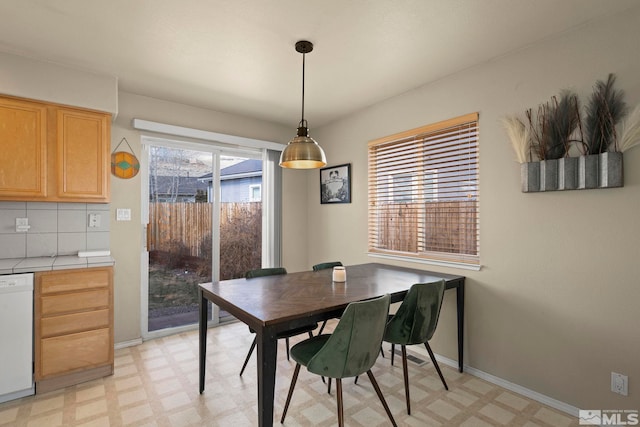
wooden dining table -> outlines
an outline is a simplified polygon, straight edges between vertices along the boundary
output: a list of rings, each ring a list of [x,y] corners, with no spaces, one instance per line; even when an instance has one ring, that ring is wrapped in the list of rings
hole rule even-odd
[[[277,333],[315,322],[339,317],[349,303],[390,294],[392,303],[402,301],[412,284],[445,279],[446,289],[456,289],[458,340],[458,362],[460,373],[463,369],[464,294],[465,277],[377,263],[369,263],[357,265],[346,266],[346,282],[332,282],[332,269],[308,271],[247,279],[235,279],[199,284],[200,309],[199,326],[199,391],[203,394],[205,387],[206,343],[209,301],[215,304],[249,326],[256,332],[257,340],[258,425],[264,427],[273,425],[277,345]]]

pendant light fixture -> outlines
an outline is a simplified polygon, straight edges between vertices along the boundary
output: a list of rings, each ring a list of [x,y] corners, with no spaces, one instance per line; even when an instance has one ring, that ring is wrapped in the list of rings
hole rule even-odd
[[[302,93],[302,117],[297,129],[297,134],[287,145],[285,149],[281,154],[279,165],[284,168],[301,169],[309,169],[320,168],[327,165],[325,154],[323,150],[313,138],[309,137],[308,125],[304,117],[304,108],[305,54],[313,51],[313,44],[308,41],[298,41],[295,45],[296,51],[303,54]]]

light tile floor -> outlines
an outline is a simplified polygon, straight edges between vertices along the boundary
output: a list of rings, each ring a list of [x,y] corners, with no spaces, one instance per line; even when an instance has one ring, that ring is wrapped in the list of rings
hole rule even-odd
[[[73,426],[93,427],[110,426],[157,426],[161,427],[202,426],[240,427],[257,425],[255,355],[242,378],[238,374],[253,337],[242,322],[209,329],[208,342],[206,389],[203,395],[198,394],[198,339],[197,330],[148,341],[138,346],[117,350],[115,356],[115,375],[60,390],[0,404],[0,426],[34,427]],[[471,427],[494,426],[577,426],[576,418],[449,367],[441,366],[450,389],[446,392],[430,362],[421,366],[409,362],[412,406],[412,416],[406,415],[401,364],[398,360],[393,368],[388,359],[379,358],[373,370],[399,426],[460,426]],[[284,426],[332,426],[337,424],[335,393],[328,395],[320,378],[307,372],[302,368]],[[346,425],[371,427],[391,425],[371,385],[365,375],[355,384],[350,380],[343,381],[345,417]],[[274,425],[278,425],[295,363],[287,361],[283,342],[279,344]]]

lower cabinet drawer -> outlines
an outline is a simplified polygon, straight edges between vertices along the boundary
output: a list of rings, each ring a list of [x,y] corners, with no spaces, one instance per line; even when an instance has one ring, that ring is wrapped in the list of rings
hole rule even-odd
[[[108,328],[110,324],[109,313],[109,309],[102,309],[89,312],[85,312],[44,318],[41,319],[40,337],[45,338],[65,334],[73,333],[88,330],[92,330],[102,328]]]
[[[41,295],[53,293],[80,291],[95,288],[108,287],[112,280],[112,267],[100,267],[98,268],[67,270],[49,271],[37,273],[39,277]]]
[[[77,311],[84,311],[99,308],[105,308],[110,306],[110,294],[108,288],[87,291],[56,295],[41,296],[41,316],[47,316],[70,313]]]
[[[41,339],[40,356],[41,363],[39,379],[54,375],[69,373],[75,370],[95,367],[111,363],[113,356],[109,329],[107,328],[56,337]]]

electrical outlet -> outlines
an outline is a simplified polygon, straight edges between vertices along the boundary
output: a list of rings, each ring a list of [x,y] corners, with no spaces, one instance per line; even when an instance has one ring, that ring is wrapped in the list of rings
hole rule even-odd
[[[89,216],[89,221],[88,226],[91,228],[99,228],[101,223],[101,218],[100,214],[94,213],[90,213]]]
[[[612,392],[626,396],[628,395],[628,377],[619,373],[611,372],[611,390]]]
[[[30,228],[30,226],[28,222],[28,218],[16,218],[15,221],[15,227],[16,225],[15,231],[18,232],[27,232]]]

